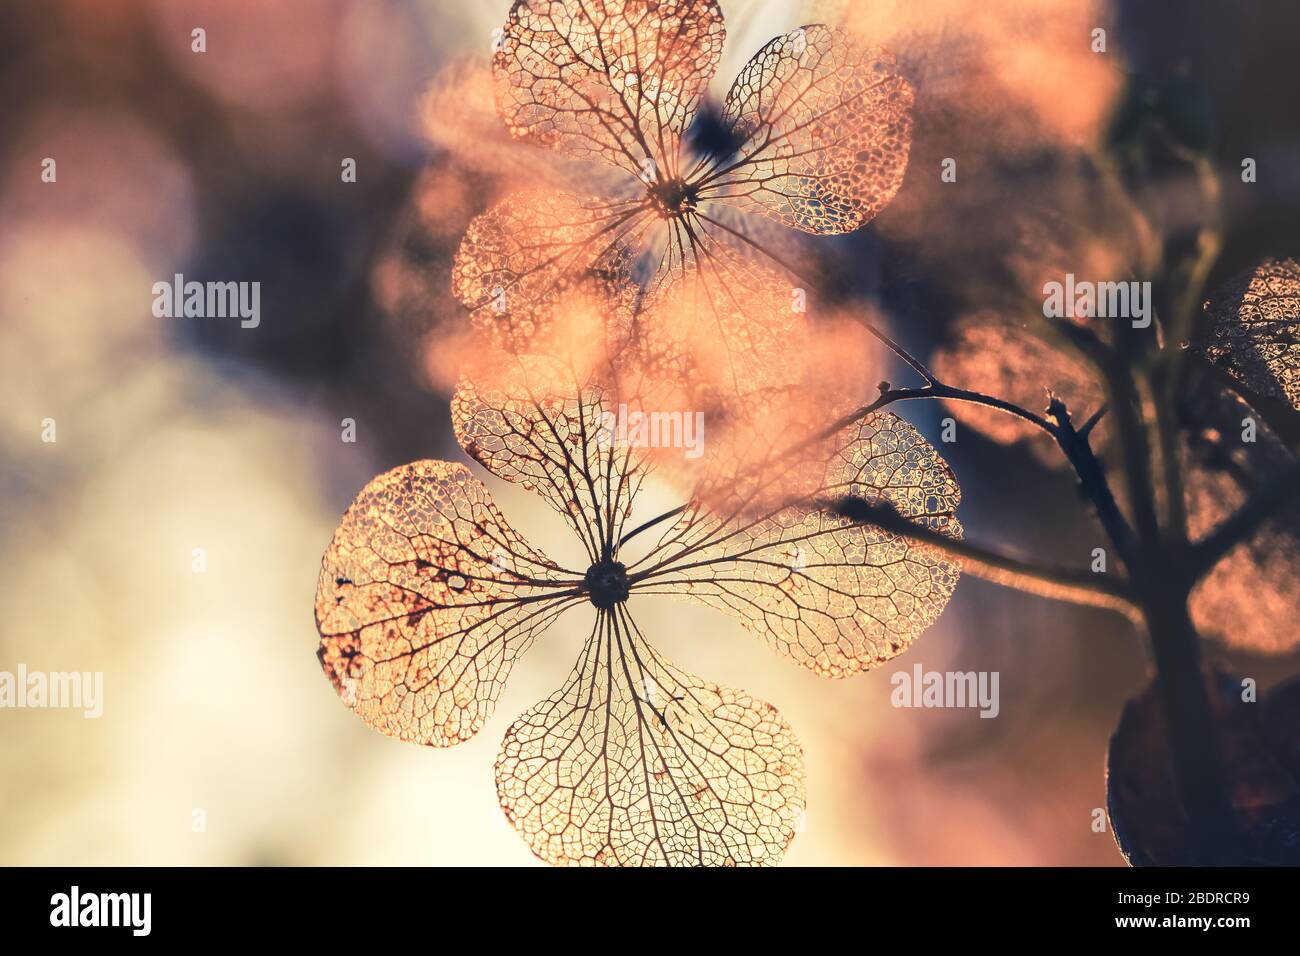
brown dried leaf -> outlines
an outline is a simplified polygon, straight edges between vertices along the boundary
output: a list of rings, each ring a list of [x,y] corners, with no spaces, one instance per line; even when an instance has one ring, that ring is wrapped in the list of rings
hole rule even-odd
[[[725,35],[722,14],[715,0],[518,0],[510,11],[501,46],[493,60],[498,108],[512,134],[576,156],[600,159],[642,176],[646,158],[665,168],[676,167],[679,139],[720,59]]]
[[[1226,369],[1231,375],[1262,396],[1284,400],[1300,411],[1300,262],[1294,259],[1278,260],[1269,259],[1228,283],[1206,305],[1210,325],[1199,347],[1210,360]]]
[[[343,700],[368,724],[387,735],[432,746],[451,746],[473,736],[489,717],[513,663],[560,612],[578,600],[560,568],[521,539],[503,520],[482,486],[463,465],[421,460],[377,476],[362,490],[344,516],[323,561],[316,600],[320,663]]]
[[[497,794],[507,816],[540,858],[556,865],[770,865],[778,861],[792,838],[804,804],[803,750],[777,709],[740,691],[714,685],[673,666],[658,654],[621,609],[602,613],[566,686],[525,713],[507,732],[496,766]]]
[[[772,455],[758,482],[722,472],[702,484],[696,503],[685,511],[646,558],[630,568],[638,592],[685,595],[729,613],[783,654],[824,676],[840,677],[871,668],[901,653],[942,612],[957,582],[960,564],[929,546],[835,514],[831,504],[850,497],[888,506],[917,523],[959,540],[962,528],[954,515],[961,496],[954,474],[937,452],[912,426],[886,411],[794,455]]]
[[[1247,863],[1254,865],[1300,865],[1300,710],[1300,682],[1294,681],[1274,689],[1259,702],[1243,702],[1240,682],[1217,673],[1209,678],[1211,706],[1217,727],[1230,803]],[[1203,865],[1197,854],[1195,837],[1175,790],[1168,750],[1166,723],[1155,684],[1128,703],[1110,743],[1106,762],[1107,808],[1116,843],[1127,861],[1133,866],[1180,866]]]
[[[705,174],[703,193],[715,193],[752,204],[770,218],[812,234],[848,233],[874,218],[899,190],[905,173],[910,145],[912,92],[888,51],[858,44],[846,34],[823,25],[809,25],[771,40],[743,68],[727,96],[724,115],[746,142],[736,158]]]

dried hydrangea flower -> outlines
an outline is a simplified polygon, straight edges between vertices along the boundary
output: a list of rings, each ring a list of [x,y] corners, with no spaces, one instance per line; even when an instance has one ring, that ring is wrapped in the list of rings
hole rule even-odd
[[[1227,283],[1206,305],[1210,327],[1197,346],[1209,360],[1225,368],[1229,374],[1261,396],[1285,401],[1300,411],[1300,263],[1293,259],[1270,260]]]
[[[466,452],[496,476],[540,494],[568,523],[587,549],[587,568],[564,568],[515,534],[466,466],[438,461],[417,461],[374,478],[348,509],[325,555],[316,600],[322,666],[345,702],[372,727],[404,740],[445,747],[466,740],[486,723],[513,664],[559,614],[588,603],[596,621],[568,682],[509,726],[496,766],[498,798],[508,818],[540,859],[559,864],[652,865],[772,864],[786,851],[804,806],[803,751],[776,708],[741,691],[714,684],[668,663],[639,629],[630,611],[640,594],[668,594],[696,600],[733,616],[778,651],[820,674],[839,677],[863,671],[904,650],[944,607],[959,575],[955,563],[927,545],[837,516],[828,504],[851,497],[890,505],[897,513],[956,538],[959,491],[949,467],[910,425],[884,412],[796,451],[764,458],[769,468],[743,482],[716,458],[700,487],[718,490],[660,517],[661,537],[637,559],[625,545],[649,525],[626,531],[635,498],[656,465],[643,449],[611,436],[605,412],[638,398],[619,391],[606,367],[532,355],[484,356],[505,366],[459,387],[451,405],[457,438]],[[777,500],[774,487],[798,489]]]
[[[813,235],[849,233],[873,218],[896,194],[905,172],[910,139],[912,91],[887,52],[859,45],[843,33],[822,25],[804,26],[769,42],[745,65],[717,113],[700,108],[707,85],[719,62],[725,33],[717,0],[517,0],[511,11],[493,62],[499,111],[513,137],[623,171],[624,187],[609,195],[534,194],[509,197],[474,221],[455,259],[453,289],[479,327],[497,332],[508,346],[525,343],[551,308],[555,288],[569,286],[630,258],[650,291],[689,272],[723,296],[730,277],[717,252],[727,246],[735,256],[776,255],[765,241],[764,219]]]

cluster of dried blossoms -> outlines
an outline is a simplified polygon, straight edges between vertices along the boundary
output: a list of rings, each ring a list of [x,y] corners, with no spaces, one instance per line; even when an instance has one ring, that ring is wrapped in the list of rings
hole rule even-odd
[[[802,749],[772,705],[685,672],[657,652],[630,614],[635,595],[678,594],[733,616],[779,652],[826,677],[856,674],[901,653],[943,610],[959,573],[954,561],[930,547],[838,516],[837,502],[863,498],[942,534],[959,537],[957,484],[948,466],[914,428],[887,412],[831,430],[837,399],[822,362],[839,344],[811,335],[799,290],[767,255],[774,223],[815,234],[847,233],[868,221],[896,193],[906,167],[911,93],[889,57],[822,26],[805,27],[771,41],[743,68],[719,112],[697,115],[723,46],[723,20],[715,0],[519,0],[512,9],[493,63],[498,107],[513,136],[618,169],[623,183],[602,196],[539,190],[510,196],[472,222],[455,261],[453,285],[482,341],[451,401],[456,436],[466,453],[495,476],[536,492],[565,518],[586,548],[586,567],[565,568],[515,534],[466,466],[420,461],[374,478],[349,508],[325,556],[317,597],[321,663],[343,699],[371,726],[404,740],[449,747],[481,730],[515,661],[556,617],[573,606],[593,605],[596,622],[568,682],[509,726],[496,766],[498,799],[535,854],[551,863],[695,865],[773,864],[792,838],[804,805]],[[643,412],[707,414],[709,445],[700,459],[611,437],[607,416],[620,406]],[[653,474],[683,490],[682,507],[629,529],[637,494]],[[633,558],[627,542],[644,531],[655,543]]]

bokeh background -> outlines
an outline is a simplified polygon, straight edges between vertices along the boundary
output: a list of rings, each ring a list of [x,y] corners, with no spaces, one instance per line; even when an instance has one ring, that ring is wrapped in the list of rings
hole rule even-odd
[[[0,9],[0,457],[0,669],[104,671],[104,717],[52,710],[0,711],[0,864],[535,864],[496,806],[491,765],[510,719],[561,684],[588,629],[581,613],[562,619],[516,668],[494,718],[476,740],[444,752],[402,744],[372,733],[340,704],[316,664],[312,605],[320,557],[345,506],[373,474],[418,457],[463,458],[450,436],[443,349],[459,316],[446,288],[449,261],[467,221],[530,172],[482,113],[471,78],[485,62],[508,0],[5,0]],[[1080,227],[1073,157],[1097,145],[1118,103],[1138,89],[1188,90],[1220,169],[1235,177],[1242,156],[1258,158],[1261,182],[1228,196],[1228,243],[1217,275],[1299,250],[1299,17],[1293,3],[985,1],[722,2],[729,28],[721,84],[770,36],[814,19],[835,20],[897,50],[918,94],[911,167],[897,201],[860,235],[819,244],[843,304],[878,310],[910,348],[928,355],[953,317],[1005,283],[1043,211]],[[1122,619],[1010,592],[966,576],[940,623],[894,664],[848,681],[826,682],[778,658],[716,613],[646,598],[635,610],[645,632],[687,669],[776,703],[803,740],[809,772],[807,823],[785,859],[790,864],[1120,864],[1111,835],[1092,831],[1093,809],[1104,805],[1103,753],[1123,703],[1147,681],[1141,645]],[[1026,447],[1004,448],[966,430],[944,450],[963,483],[963,521],[974,539],[1078,564],[1101,541],[1066,479]],[[891,708],[889,675],[914,666],[1000,672],[1001,714]],[[235,320],[154,318],[151,286],[178,271],[190,278],[261,282],[262,325],[245,331]],[[557,558],[564,558],[565,528],[538,501],[489,477],[488,484],[512,524]],[[1212,658],[1268,684],[1300,668],[1300,658],[1254,656],[1209,645]],[[906,413],[934,439],[942,409],[914,406]],[[939,161],[958,157],[959,183],[939,186]],[[1108,53],[1090,51],[1090,30],[1108,29]],[[57,184],[40,182],[42,158],[57,159]],[[342,158],[357,160],[357,183],[340,182]],[[207,30],[207,53],[190,52],[193,27]],[[57,421],[57,443],[40,442],[43,419]],[[356,420],[357,442],[341,441],[343,418]],[[207,572],[192,571],[193,549],[207,553]]]

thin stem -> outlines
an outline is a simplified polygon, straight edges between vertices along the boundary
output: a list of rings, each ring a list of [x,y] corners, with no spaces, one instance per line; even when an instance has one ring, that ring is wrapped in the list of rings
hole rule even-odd
[[[1150,448],[1145,423],[1140,415],[1141,403],[1136,386],[1127,368],[1120,367],[1117,362],[1107,362],[1104,370],[1118,427],[1125,466],[1124,470],[1133,515],[1139,541],[1145,545],[1155,544],[1160,537],[1152,489]]]
[[[1186,582],[1178,580],[1176,569],[1169,578],[1167,566],[1142,586],[1147,596],[1143,608],[1156,669],[1156,686],[1165,720],[1170,763],[1180,803],[1192,830],[1189,849],[1190,862],[1206,865],[1242,864],[1240,841],[1225,783],[1221,744],[1202,669],[1198,635],[1188,613]]]
[[[940,383],[932,372],[899,343],[885,333],[874,324],[859,316],[855,316],[856,320],[872,335],[880,341],[911,368],[925,379],[929,385],[936,386]]]
[[[823,440],[849,425],[884,407],[899,401],[938,399],[981,405],[1018,417],[1033,424],[1053,437],[1057,436],[1055,427],[1046,419],[1010,402],[970,390],[956,388],[934,380],[930,373],[925,372],[931,383],[921,387],[907,387],[901,388],[883,387],[877,399],[843,416],[814,437],[811,441]]]
[[[894,388],[883,382],[878,398],[840,418],[823,431],[790,449],[790,453],[826,438],[882,408],[899,401],[939,399],[969,403],[991,408],[1025,420],[1057,440],[1080,476],[1081,485],[1094,502],[1106,528],[1126,562],[1132,559],[1131,535],[1105,480],[1104,475],[1085,438],[1073,430],[1063,403],[1053,400],[1057,424],[1007,400],[942,383],[926,366],[868,320],[858,317],[858,322],[926,380],[926,386]],[[880,527],[925,542],[965,561],[971,572],[986,579],[1030,593],[1117,610],[1137,623],[1140,618],[1124,582],[1114,583],[1080,571],[1032,563],[951,538],[915,524],[889,509],[878,508],[862,501],[864,520]],[[1091,428],[1105,411],[1104,407],[1096,413],[1087,428]]]
[[[1059,398],[1053,396],[1047,412],[1056,422],[1056,437],[1058,445],[1073,468],[1080,483],[1080,490],[1093,507],[1102,526],[1127,568],[1132,572],[1137,558],[1137,547],[1132,530],[1118,506],[1105,475],[1104,469],[1092,449],[1087,434],[1094,427],[1105,407],[1090,418],[1079,431],[1074,428],[1068,408]]]
[[[1175,298],[1171,320],[1170,338],[1176,347],[1170,356],[1172,365],[1181,364],[1184,353],[1180,345],[1191,337],[1207,280],[1223,248],[1221,187],[1212,163],[1207,157],[1187,155],[1186,159],[1193,166],[1198,184],[1206,204],[1208,221],[1203,223],[1197,233],[1195,244],[1195,254],[1179,268],[1182,294]]]
[[[629,540],[638,534],[684,512],[690,505],[684,504],[678,507],[663,513],[645,522],[622,536],[615,546],[614,551],[616,552]]]
[[[1174,346],[1164,348],[1147,381],[1153,406],[1165,500],[1166,536],[1171,546],[1181,549],[1187,539],[1187,514],[1183,480],[1177,409],[1178,393],[1189,352],[1183,346],[1194,334],[1199,307],[1209,275],[1222,250],[1221,187],[1212,165],[1205,156],[1188,154],[1184,157],[1193,167],[1207,207],[1207,220],[1198,229],[1194,254],[1176,267],[1174,278],[1181,290],[1173,299],[1166,342]]]
[[[1153,382],[1151,386],[1152,398],[1155,410],[1157,437],[1159,444],[1161,471],[1164,488],[1166,523],[1166,542],[1170,547],[1179,548],[1186,544],[1188,532],[1187,514],[1176,408],[1176,390],[1174,386]]]
[[[1300,458],[1274,477],[1268,485],[1253,495],[1244,505],[1197,545],[1192,546],[1190,566],[1194,579],[1198,579],[1210,570],[1235,546],[1251,537],[1259,527],[1290,501],[1300,497]]]
[[[1201,355],[1193,354],[1195,363],[1201,371],[1207,374],[1218,384],[1234,393],[1253,410],[1291,451],[1300,451],[1300,412],[1283,399],[1259,394],[1241,381]]]
[[[795,267],[785,259],[756,241],[751,237],[719,220],[713,218],[697,211],[694,215],[732,235],[772,259],[793,276],[811,287],[817,285],[816,281]],[[925,379],[928,384],[937,385],[937,380],[928,368],[900,344],[869,321],[859,315],[854,317],[872,335],[880,341],[911,368]]]
[[[1109,408],[1109,404],[1104,404],[1093,413],[1077,431],[1078,436],[1083,439],[1087,439],[1090,434],[1096,426],[1102,419]]]
[[[904,517],[887,504],[876,504],[854,495],[823,503],[822,507],[858,523],[867,524],[924,543],[963,561],[964,569],[992,582],[1042,596],[1115,610],[1136,622],[1140,617],[1125,582],[1083,571],[1037,562],[1032,562],[996,552],[981,546],[953,538]]]

